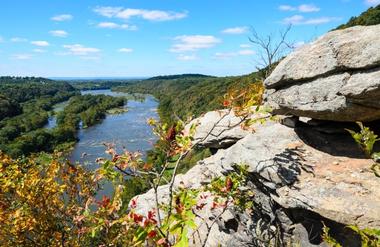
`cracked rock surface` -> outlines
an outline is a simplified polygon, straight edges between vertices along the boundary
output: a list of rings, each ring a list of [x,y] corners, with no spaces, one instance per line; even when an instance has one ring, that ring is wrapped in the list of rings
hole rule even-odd
[[[334,229],[334,236],[346,246],[358,246],[354,234],[348,232],[346,225],[356,225],[363,228],[367,227],[374,228],[380,227],[380,181],[369,169],[373,160],[364,159],[356,144],[347,133],[333,135],[322,133],[307,125],[290,128],[276,122],[269,121],[265,124],[256,126],[254,133],[250,133],[227,149],[219,149],[216,154],[199,162],[185,174],[177,176],[174,189],[182,184],[188,188],[199,188],[216,177],[223,176],[233,171],[236,164],[248,165],[250,189],[254,192],[254,209],[250,212],[240,212],[233,207],[214,224],[207,239],[208,230],[202,227],[192,236],[193,246],[200,246],[207,237],[206,246],[269,246],[274,243],[277,234],[281,235],[281,245],[302,243],[302,246],[326,246],[321,237],[323,223]],[[145,215],[154,205],[154,192],[151,190],[146,193],[138,196],[137,211]],[[159,186],[158,195],[159,202],[167,205],[169,185]],[[219,213],[210,209],[210,202],[200,214],[206,219],[214,219]]]
[[[274,109],[274,113],[281,114],[287,114],[324,120],[341,121],[371,121],[380,119],[380,105],[379,101],[380,91],[380,25],[363,27],[359,26],[337,31],[330,32],[310,44],[304,46],[287,56],[264,82],[266,87],[265,100],[269,106]]]

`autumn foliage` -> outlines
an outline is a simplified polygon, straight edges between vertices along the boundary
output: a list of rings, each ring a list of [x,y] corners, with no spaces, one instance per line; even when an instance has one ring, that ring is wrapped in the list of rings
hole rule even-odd
[[[148,164],[142,158],[142,154],[125,151],[119,154],[111,144],[106,146],[106,152],[112,157],[108,159],[98,159],[99,167],[96,171],[89,171],[79,164],[72,164],[57,154],[47,157],[41,156],[24,159],[13,159],[0,152],[0,246],[166,246],[188,246],[191,234],[199,230],[203,223],[202,210],[219,210],[221,215],[229,205],[247,209],[253,195],[240,190],[245,184],[245,173],[243,168],[238,168],[237,172],[222,178],[216,178],[208,185],[201,188],[186,188],[184,184],[174,186],[177,173],[182,161],[194,147],[193,138],[196,124],[185,130],[183,121],[169,126],[152,119],[149,122],[159,139],[156,149],[160,149],[165,157],[163,164]],[[132,177],[148,180],[156,196],[158,192],[158,186],[168,183],[168,202],[162,203],[157,198],[145,215],[140,214],[138,197],[128,201],[123,200],[123,195],[126,189],[125,181]],[[253,99],[251,94],[234,92],[225,96],[229,102],[228,106],[245,121],[252,112],[253,105],[260,102],[261,98]],[[99,198],[98,193],[104,183],[113,184],[113,195]],[[218,218],[209,224],[212,226]],[[207,241],[207,234],[202,243]]]

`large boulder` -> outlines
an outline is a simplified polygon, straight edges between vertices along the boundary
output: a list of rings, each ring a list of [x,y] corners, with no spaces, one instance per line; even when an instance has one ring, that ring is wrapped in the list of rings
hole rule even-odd
[[[200,246],[207,237],[207,246],[269,246],[276,241],[296,244],[302,243],[302,246],[325,246],[321,237],[323,223],[334,228],[334,236],[345,246],[357,246],[358,238],[345,226],[354,225],[364,228],[380,228],[380,222],[380,181],[369,168],[373,164],[371,160],[362,158],[360,151],[350,136],[346,133],[339,135],[329,135],[314,130],[312,126],[302,125],[295,128],[290,128],[278,123],[268,122],[255,128],[256,132],[248,134],[229,148],[220,150],[214,155],[201,161],[185,174],[177,176],[174,187],[199,188],[216,177],[223,176],[233,171],[236,164],[244,164],[248,166],[250,186],[250,190],[254,191],[254,209],[250,212],[240,212],[232,207],[228,209],[226,214],[219,216],[219,212],[211,210],[209,204],[200,215],[207,220],[205,225],[198,222],[201,226],[196,234],[191,234],[194,246]],[[144,214],[154,206],[155,192],[151,190],[137,198],[137,211]],[[169,189],[168,184],[158,188],[158,201],[167,205],[169,198],[168,193]],[[212,224],[215,217],[219,217],[216,224]],[[207,224],[211,225],[210,229],[206,228]],[[276,239],[281,236],[281,240]]]
[[[253,131],[251,129],[243,129],[242,126],[246,118],[242,116],[237,116],[232,109],[224,109],[222,110],[211,111],[200,117],[195,119],[188,124],[185,129],[189,130],[191,126],[196,125],[195,133],[193,143],[200,147],[219,149],[222,148],[226,148],[230,146],[246,136]],[[266,113],[255,113],[248,117],[253,120],[254,119],[266,118],[270,115]]]
[[[266,87],[265,100],[277,114],[288,114],[324,120],[343,121],[371,121],[380,119],[380,104],[378,99],[380,95],[380,25],[362,27],[360,26],[330,32],[313,42],[298,49],[281,61],[274,71],[264,82]]]

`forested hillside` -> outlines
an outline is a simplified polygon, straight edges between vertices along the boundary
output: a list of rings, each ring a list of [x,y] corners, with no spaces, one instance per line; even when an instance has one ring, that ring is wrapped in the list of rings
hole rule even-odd
[[[351,17],[349,21],[348,22],[337,27],[336,29],[342,29],[354,26],[361,25],[365,26],[372,25],[380,24],[380,5],[377,5],[379,6],[369,8],[369,9],[362,13],[357,17]]]
[[[48,79],[32,77],[0,77],[0,120],[26,112],[28,105],[32,105],[48,110],[54,104],[63,101],[76,94],[75,89],[70,84],[63,82],[58,83]],[[23,108],[22,103],[25,103]]]
[[[114,90],[132,93],[142,93],[153,94],[159,101],[159,111],[162,121],[169,122],[178,117],[182,119],[189,117],[196,117],[208,111],[222,108],[223,97],[225,93],[230,90],[237,90],[249,87],[251,84],[262,85],[257,73],[253,73],[245,76],[217,77],[187,75],[174,76],[156,77],[123,87],[119,87],[112,89]]]
[[[79,96],[80,92],[66,82],[59,82],[43,78],[27,77],[0,77],[0,149],[6,153],[16,157],[42,151],[46,151],[51,152],[58,148],[59,149],[65,145],[75,142],[77,130],[81,121],[85,127],[93,125],[105,117],[105,113],[109,109],[124,105],[124,99],[101,95],[95,96],[88,95],[84,96]],[[52,129],[46,129],[45,126],[48,122],[49,116],[54,115],[53,108],[55,104],[70,100],[64,111],[57,115],[57,121],[58,125]]]
[[[85,79],[81,80],[80,79],[78,80],[69,80],[68,82],[75,88],[79,90],[98,90],[109,89],[113,87],[124,86],[125,86],[129,84],[141,80],[133,79],[95,79],[89,80]]]

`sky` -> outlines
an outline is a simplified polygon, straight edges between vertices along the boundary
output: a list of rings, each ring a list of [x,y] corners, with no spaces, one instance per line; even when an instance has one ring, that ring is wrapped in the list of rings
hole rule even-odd
[[[371,6],[380,5],[380,0],[273,0],[267,1],[249,0],[81,0],[0,0],[0,75],[58,77],[143,77],[172,74],[195,73],[222,76],[247,74],[255,70],[258,59],[258,48],[248,41],[253,29],[261,36],[277,34],[291,24],[292,28],[288,36],[288,41],[298,46],[312,41],[322,34],[347,21],[350,17],[358,15]]]

